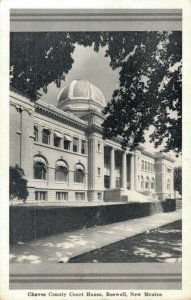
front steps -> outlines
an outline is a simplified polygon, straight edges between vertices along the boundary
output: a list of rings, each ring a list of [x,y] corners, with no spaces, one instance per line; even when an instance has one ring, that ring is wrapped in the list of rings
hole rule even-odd
[[[141,194],[141,193],[131,190],[119,188],[116,188],[114,189],[105,190],[104,193],[104,201],[109,202],[138,202],[140,203],[158,201],[150,196]]]

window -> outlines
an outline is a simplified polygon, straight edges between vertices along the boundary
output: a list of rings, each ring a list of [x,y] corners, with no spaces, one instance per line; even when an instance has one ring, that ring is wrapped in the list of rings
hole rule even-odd
[[[152,178],[151,185],[151,189],[154,190],[155,188],[155,180],[156,179]]]
[[[76,200],[85,200],[85,193],[77,192],[76,191],[75,196]]]
[[[60,160],[58,162],[57,160],[55,171],[55,180],[58,181],[62,181],[67,182],[68,180],[68,167],[66,163],[64,162],[66,161]]]
[[[56,200],[61,201],[67,201],[68,199],[68,192],[56,192]]]
[[[148,177],[147,176],[145,183],[145,189],[149,189],[149,184],[150,182]]]
[[[86,154],[86,141],[82,140],[81,143],[81,152],[82,154]]]
[[[105,152],[104,155],[104,167],[109,169],[110,167],[110,156],[109,152]]]
[[[171,173],[171,168],[167,167],[167,173],[171,174],[169,173]]]
[[[142,159],[142,170],[144,170],[144,161]]]
[[[147,170],[147,162],[145,160],[145,170]]]
[[[35,191],[35,200],[39,201],[40,199],[40,201],[43,200],[47,200],[48,199],[47,195],[48,196],[46,191]]]
[[[34,159],[34,163],[33,167],[34,173],[34,179],[45,180],[47,179],[47,170],[46,161],[44,160],[45,159],[39,156],[36,156]]]
[[[144,179],[142,175],[141,178],[141,189],[144,190]]]
[[[100,152],[101,148],[100,142],[98,142],[98,152]]]
[[[104,187],[107,189],[111,188],[110,187],[110,176],[106,175],[104,175]]]
[[[102,200],[102,193],[97,193],[97,198],[98,200]]]
[[[42,143],[46,144],[50,144],[50,130],[49,129],[45,129],[45,127],[42,131]]]
[[[64,137],[64,149],[66,150],[70,150],[71,141],[72,141],[71,137],[70,136],[65,134]]]
[[[35,124],[34,126],[34,141],[37,142],[38,142],[38,128]]]
[[[78,148],[79,144],[78,146],[79,142],[78,138],[75,138],[74,136],[73,141],[73,152],[78,152]]]
[[[84,169],[84,168],[81,164],[77,164],[75,167],[74,178],[74,182],[79,183],[84,183],[85,174]]]
[[[120,177],[116,177],[116,187],[119,188],[120,186]]]
[[[170,190],[170,180],[168,178],[167,183],[167,190]]]
[[[148,162],[148,171],[150,171],[150,162]]]
[[[59,147],[59,149],[61,145],[61,141],[63,137],[61,133],[55,131],[54,134],[54,145],[55,147]]]
[[[101,174],[101,170],[102,169],[98,168],[98,176],[102,175]]]
[[[153,164],[151,162],[150,167],[151,172],[153,172]]]

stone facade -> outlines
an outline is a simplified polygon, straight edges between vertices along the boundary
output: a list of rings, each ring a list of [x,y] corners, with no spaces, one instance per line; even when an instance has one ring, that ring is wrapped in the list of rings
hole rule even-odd
[[[57,107],[45,103],[39,100],[34,104],[27,98],[14,91],[10,91],[10,165],[14,166],[17,164],[23,168],[28,182],[29,197],[26,202],[45,201],[49,202],[70,201],[88,201],[92,202],[99,201],[146,201],[150,199],[163,199],[174,196],[173,177],[173,160],[166,154],[159,152],[154,154],[145,151],[143,147],[139,147],[133,152],[129,150],[121,151],[120,137],[110,140],[103,140],[101,125],[103,118],[101,111],[105,104],[104,97],[100,90],[86,81],[88,91],[83,92],[83,108],[81,104],[80,88],[84,87],[84,82],[80,81],[76,90],[74,88],[75,83],[72,83],[73,91],[69,85],[68,92],[60,93],[57,103]],[[75,98],[71,94],[75,90]]]

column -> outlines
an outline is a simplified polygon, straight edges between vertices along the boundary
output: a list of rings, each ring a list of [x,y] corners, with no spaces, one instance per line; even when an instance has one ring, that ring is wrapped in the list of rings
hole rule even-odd
[[[115,154],[114,150],[115,152],[114,148],[111,148],[110,157],[110,188],[115,188]]]
[[[126,156],[126,152],[123,152],[122,157],[122,188],[127,189],[127,163]]]
[[[133,190],[134,190],[134,155],[131,155],[130,162],[130,189]]]
[[[50,146],[54,146],[54,131],[52,128],[50,131]]]

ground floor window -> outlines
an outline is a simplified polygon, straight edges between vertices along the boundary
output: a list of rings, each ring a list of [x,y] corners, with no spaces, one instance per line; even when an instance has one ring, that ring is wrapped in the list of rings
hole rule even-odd
[[[105,175],[104,178],[104,187],[107,189],[111,188],[110,187],[110,176]]]
[[[144,190],[144,179],[142,175],[141,178],[141,189]]]
[[[102,200],[102,193],[97,193],[97,196],[98,200]]]
[[[154,190],[155,188],[155,181],[156,180],[152,179],[151,184],[151,189]]]
[[[68,192],[56,192],[56,200],[57,200],[61,201],[59,200],[64,201],[62,200],[67,201],[68,199]]]
[[[47,200],[48,198],[48,193],[45,191],[35,191],[35,200],[39,201],[40,199],[40,201],[43,200]]]
[[[85,193],[80,192],[76,192],[75,195],[76,200],[85,200]]]
[[[120,177],[116,177],[116,188],[119,188],[121,185]]]

